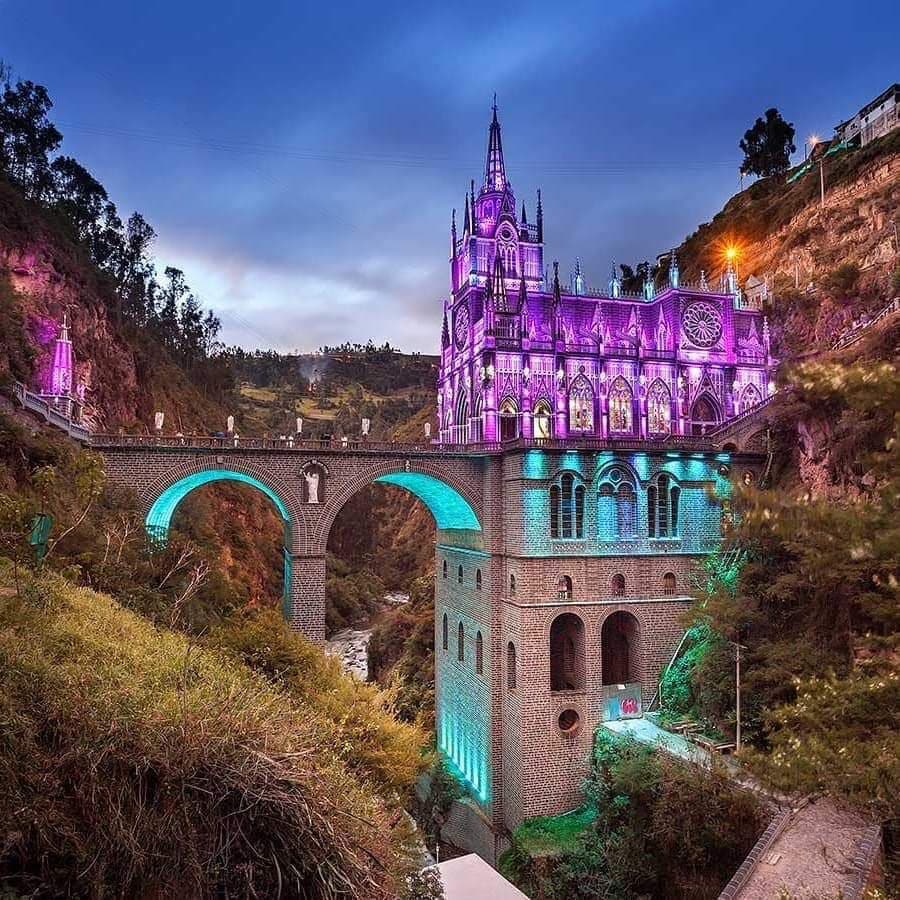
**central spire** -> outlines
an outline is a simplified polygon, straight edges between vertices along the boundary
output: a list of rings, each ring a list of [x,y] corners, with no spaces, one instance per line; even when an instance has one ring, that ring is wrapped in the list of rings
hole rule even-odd
[[[497,114],[496,93],[492,106],[493,115],[489,130],[489,136],[485,170],[484,191],[504,191],[507,186],[507,182],[503,157],[500,126]]]

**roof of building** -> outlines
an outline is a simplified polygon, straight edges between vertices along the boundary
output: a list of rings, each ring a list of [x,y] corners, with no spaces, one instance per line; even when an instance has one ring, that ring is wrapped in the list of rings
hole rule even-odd
[[[438,866],[444,890],[445,900],[530,900],[525,894],[513,885],[487,863],[474,853],[442,862]]]

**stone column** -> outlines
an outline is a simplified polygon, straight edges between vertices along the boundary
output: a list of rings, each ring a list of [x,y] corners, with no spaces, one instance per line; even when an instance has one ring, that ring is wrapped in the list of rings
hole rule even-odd
[[[308,639],[317,643],[323,643],[325,638],[325,592],[326,562],[324,554],[317,555],[291,554],[290,626],[303,633]]]

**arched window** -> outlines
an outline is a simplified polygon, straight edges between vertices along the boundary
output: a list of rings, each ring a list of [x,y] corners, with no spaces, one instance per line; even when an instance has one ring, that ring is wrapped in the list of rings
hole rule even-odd
[[[656,379],[650,386],[647,397],[648,431],[651,435],[666,435],[670,433],[671,427],[671,396],[668,388],[661,379]]]
[[[464,627],[462,621],[458,624],[457,647],[457,657],[459,662],[464,662]]]
[[[610,387],[608,400],[609,426],[610,432],[623,433],[631,433],[633,429],[633,393],[628,383],[622,376],[618,376],[613,381]]]
[[[516,576],[511,573],[509,577],[509,591],[511,596],[515,596],[516,592]]]
[[[507,690],[515,690],[517,685],[517,673],[516,650],[515,645],[510,641],[507,646]]]
[[[584,688],[585,669],[584,628],[583,622],[576,614],[564,613],[553,621],[550,632],[550,678],[552,691],[580,690]]]
[[[563,600],[570,600],[573,596],[573,585],[571,577],[567,575],[560,575],[558,582],[558,599]]]
[[[602,474],[598,497],[598,535],[601,540],[617,540],[636,538],[637,526],[636,490],[633,474],[622,468],[615,467]]]
[[[456,410],[456,440],[461,442],[469,440],[469,405],[466,393],[465,388],[461,386],[457,399]]]
[[[663,593],[667,596],[673,596],[676,592],[676,577],[674,573],[668,571],[663,578]]]
[[[656,476],[648,487],[647,494],[648,516],[648,535],[652,538],[663,538],[674,537],[678,535],[680,488],[668,473],[661,473]]]
[[[518,429],[519,415],[518,406],[515,400],[511,397],[506,397],[501,403],[499,408],[500,426],[500,437],[501,441],[513,440],[518,437]]]
[[[482,574],[480,569],[476,569],[476,589],[481,591],[482,587]]]
[[[472,420],[471,419],[472,429],[471,439],[474,441],[483,441],[483,395],[479,392],[475,397]]]
[[[539,440],[548,439],[552,436],[552,413],[550,405],[546,400],[542,399],[535,404],[533,411],[533,430],[534,438]]]
[[[557,484],[551,486],[549,494],[550,498],[550,512],[551,538],[584,538],[584,508],[585,488],[571,473],[564,473]]]
[[[483,674],[483,640],[481,632],[479,630],[476,635],[475,667],[476,674]]]
[[[626,583],[624,575],[617,573],[611,578],[611,591],[613,596],[620,597],[625,597]]]
[[[574,433],[585,434],[594,432],[594,393],[589,381],[584,375],[580,375],[572,384],[569,391],[569,430]]]
[[[442,575],[443,579],[447,579],[448,575],[448,565],[447,560],[444,560],[442,564]]]
[[[460,564],[460,566],[458,566],[458,570],[457,579],[459,584],[463,584],[463,568]]]
[[[448,648],[449,641],[448,622],[448,615],[445,613],[442,620],[442,649],[446,651]]]
[[[741,395],[739,407],[739,412],[744,412],[760,403],[762,398],[759,390],[752,382],[745,387]]]

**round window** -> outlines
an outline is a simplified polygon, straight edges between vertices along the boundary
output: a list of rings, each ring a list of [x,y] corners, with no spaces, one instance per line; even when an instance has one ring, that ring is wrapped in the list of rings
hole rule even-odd
[[[722,335],[722,324],[720,311],[717,305],[707,301],[700,300],[691,302],[685,307],[682,317],[682,324],[687,337],[697,346],[703,348],[710,348],[718,342]]]
[[[560,730],[565,734],[572,734],[577,730],[580,722],[580,717],[577,711],[570,708],[562,711],[558,718],[558,725]]]

